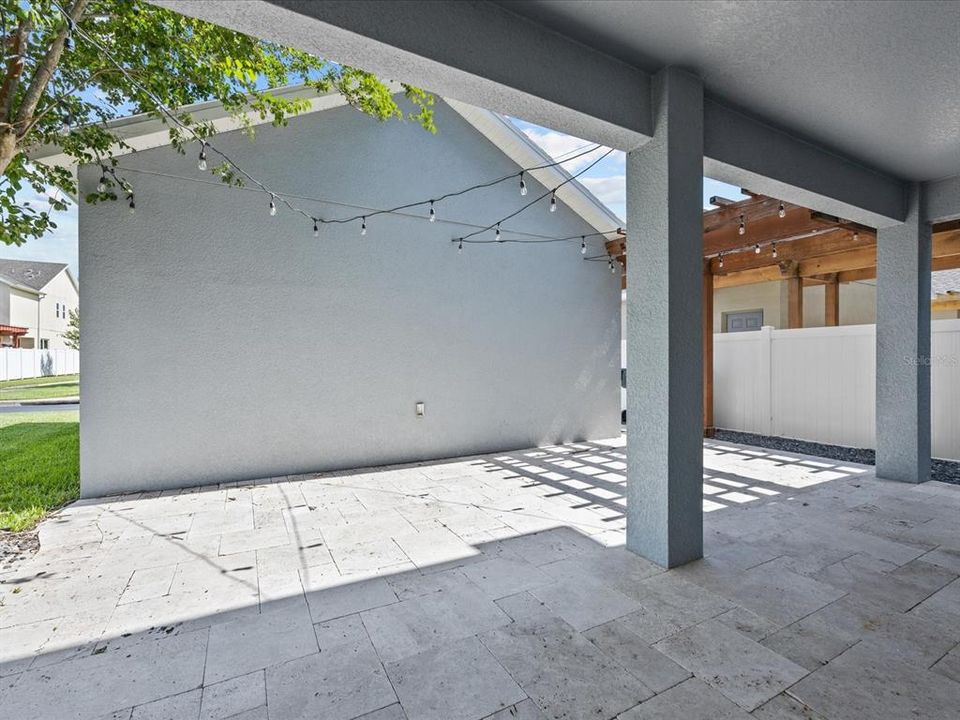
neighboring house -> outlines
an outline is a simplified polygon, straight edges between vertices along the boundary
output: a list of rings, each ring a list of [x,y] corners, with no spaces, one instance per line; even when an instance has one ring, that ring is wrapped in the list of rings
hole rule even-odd
[[[951,319],[960,318],[960,269],[951,269],[932,273],[931,291],[932,305],[933,303],[932,314],[933,319]]]
[[[764,324],[781,330],[787,327],[788,307],[787,288],[784,282],[768,282],[717,289],[714,295],[714,332],[718,333],[757,329]],[[876,281],[871,279],[840,284],[840,325],[872,324],[876,322]],[[824,327],[824,285],[813,285],[804,288],[804,327]],[[931,274],[931,297],[933,301],[960,292],[960,270],[940,270]],[[938,309],[935,302],[931,312],[931,319],[954,319],[960,317],[955,305],[949,309]]]
[[[136,192],[136,214],[123,202],[80,205],[80,252],[84,301],[85,393],[81,456],[81,492],[89,496],[439,458],[615,436],[619,433],[619,277],[609,271],[602,237],[588,237],[586,262],[578,236],[617,229],[618,219],[575,180],[559,188],[557,212],[549,212],[549,198],[503,224],[504,239],[577,238],[567,242],[466,244],[461,255],[452,239],[501,219],[571,177],[558,167],[526,173],[527,196],[520,195],[516,173],[552,161],[521,132],[495,113],[437,99],[435,136],[411,122],[378,122],[344,105],[338,96],[315,98],[312,111],[290,119],[288,128],[258,125],[253,141],[232,127],[221,108],[211,103],[188,109],[198,120],[210,120],[221,131],[213,141],[247,171],[317,217],[332,219],[368,214],[363,237],[359,221],[322,227],[315,238],[310,220],[282,208],[271,217],[268,196],[259,190],[230,188],[197,167],[196,149],[185,157],[169,147],[166,127],[154,120],[130,117],[116,124],[137,152],[119,157],[119,168]],[[439,202],[432,223],[425,204],[396,214],[373,215],[375,210],[431,198],[512,174],[505,182]],[[81,195],[95,188],[101,170],[87,166],[79,171]],[[476,239],[493,240],[492,229]]]
[[[0,259],[0,347],[55,349],[66,347],[63,336],[68,328],[70,310],[77,310],[79,305],[78,286],[66,264],[6,259]]]
[[[788,292],[786,283],[774,281],[727,288],[717,288],[714,293],[714,332],[719,333],[758,329],[764,325],[780,329],[788,328]],[[876,290],[875,279],[840,284],[840,310],[839,325],[873,324],[876,320]],[[803,327],[821,327],[825,325],[824,306],[824,285],[814,285],[803,288]]]

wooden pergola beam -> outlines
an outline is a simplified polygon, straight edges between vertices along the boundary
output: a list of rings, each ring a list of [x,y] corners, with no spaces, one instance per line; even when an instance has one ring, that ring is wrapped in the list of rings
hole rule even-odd
[[[786,242],[776,241],[777,258],[773,257],[773,245],[763,245],[759,254],[747,251],[724,256],[724,268],[719,268],[719,258],[710,259],[711,270],[716,274],[726,274],[780,263],[785,260],[799,260],[849,251],[854,248],[875,246],[875,242],[871,240],[860,241],[854,244],[852,240],[852,233],[846,230],[827,229],[805,238]]]
[[[839,325],[840,307],[840,285],[835,273],[832,280],[826,282],[825,286],[824,307],[824,322],[825,326],[831,327]]]
[[[931,301],[931,310],[936,311],[949,311],[960,310],[960,294],[955,294],[949,293],[947,294],[938,296]]]
[[[833,249],[843,245],[846,236],[849,250],[799,259],[798,273],[802,278],[815,278],[836,273],[840,283],[876,278],[876,244],[870,241],[860,241],[853,245],[849,231],[841,230],[832,239],[823,241],[822,249]],[[724,267],[720,269],[717,262],[711,262],[711,266],[718,274],[715,287],[730,287],[778,280],[784,278],[780,268],[785,260],[796,260],[787,251],[786,245],[781,252],[778,245],[779,259],[773,259],[768,251],[758,256],[748,252],[724,258]],[[960,267],[960,231],[937,232],[933,234],[932,270],[954,269]]]

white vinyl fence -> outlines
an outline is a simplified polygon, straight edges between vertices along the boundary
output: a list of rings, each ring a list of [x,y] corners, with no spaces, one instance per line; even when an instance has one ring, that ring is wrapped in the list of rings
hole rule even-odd
[[[56,375],[65,375],[79,373],[79,351],[70,349],[52,349],[48,350],[34,349],[2,348],[0,352],[0,381],[14,380]]]
[[[715,425],[720,428],[855,447],[875,448],[875,325],[779,330],[765,327],[759,332],[727,333],[714,335],[714,379]],[[960,320],[933,321],[931,349],[932,453],[935,457],[960,460]]]

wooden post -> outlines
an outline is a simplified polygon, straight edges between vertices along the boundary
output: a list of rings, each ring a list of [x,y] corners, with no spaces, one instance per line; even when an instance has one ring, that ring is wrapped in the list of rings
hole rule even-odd
[[[786,278],[788,293],[788,329],[803,328],[803,282],[801,277],[796,276]]]
[[[839,326],[839,312],[840,308],[839,299],[839,282],[835,275],[832,279],[828,280],[825,286],[825,326]]]
[[[703,315],[702,319],[703,335],[703,384],[704,390],[703,407],[704,437],[714,437],[714,374],[713,365],[714,299],[713,274],[712,274],[709,260],[704,263],[702,292]]]

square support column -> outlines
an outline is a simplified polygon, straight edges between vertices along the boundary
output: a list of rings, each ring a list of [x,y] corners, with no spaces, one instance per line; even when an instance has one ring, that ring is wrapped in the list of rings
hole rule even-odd
[[[671,568],[702,557],[703,304],[702,213],[703,142],[703,92],[701,79],[675,68],[667,68],[654,77],[654,139],[627,155],[627,212],[630,240],[627,244],[626,338],[627,342],[627,519],[627,548],[662,566]]]
[[[912,483],[929,481],[931,449],[930,369],[931,329],[930,311],[932,230],[924,215],[920,186],[914,183],[907,193],[908,214],[904,224],[878,230],[877,246],[876,419],[876,471],[878,477]]]

